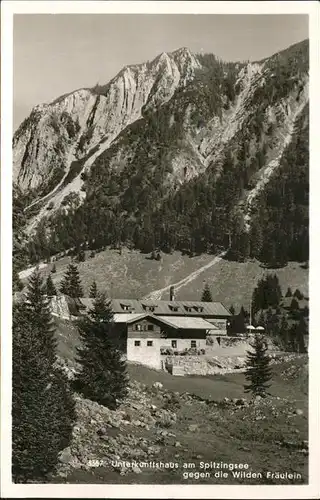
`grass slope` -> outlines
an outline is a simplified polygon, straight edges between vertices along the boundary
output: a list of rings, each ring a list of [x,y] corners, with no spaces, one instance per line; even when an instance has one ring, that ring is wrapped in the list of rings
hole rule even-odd
[[[158,470],[154,468],[142,468],[140,473],[129,472],[122,476],[109,464],[91,470],[73,469],[63,478],[55,478],[54,482],[105,484],[294,484],[307,483],[308,445],[304,443],[308,438],[308,360],[306,355],[297,355],[288,361],[272,365],[273,376],[270,391],[271,397],[257,405],[241,406],[224,404],[224,398],[230,399],[248,397],[244,392],[244,374],[238,373],[210,376],[196,376],[174,377],[165,372],[153,370],[140,365],[128,364],[128,373],[132,382],[140,384],[142,393],[148,400],[147,406],[154,405],[160,410],[165,405],[164,393],[178,393],[179,407],[175,409],[177,420],[167,431],[173,435],[164,438],[158,434],[162,429],[154,425],[147,428],[134,426],[133,421],[141,419],[145,409],[139,407],[139,398],[135,410],[124,402],[121,408],[126,412],[136,411],[131,420],[132,424],[109,429],[107,440],[117,438],[124,446],[135,438],[138,447],[137,455],[133,447],[131,458],[119,449],[119,460],[139,459],[139,446],[146,442],[161,447],[156,456],[149,459],[158,462],[177,462],[180,468],[173,470]],[[185,477],[183,472],[203,472],[199,462],[245,463],[249,465],[249,471],[263,473],[263,478],[236,478],[229,472],[227,477],[214,477],[214,471],[209,470],[210,477]],[[55,318],[57,328],[58,354],[73,365],[76,346],[80,343],[75,324]],[[76,425],[85,428],[85,439],[94,444],[87,458],[105,459],[97,433],[99,426],[94,415],[87,414],[88,421],[79,420]],[[275,472],[299,473],[302,477],[294,481],[266,478],[266,471]],[[153,388],[154,382],[161,382],[164,388],[160,391]],[[182,464],[196,464],[185,469]]]
[[[222,377],[202,378],[202,384],[195,385],[193,377],[177,378],[138,367],[130,367],[130,375],[133,380],[143,381],[145,393],[150,397],[150,402],[160,408],[164,405],[163,392],[176,391],[180,393],[179,406],[176,410],[177,421],[167,430],[173,435],[159,440],[159,427],[135,428],[129,425],[110,430],[110,436],[121,436],[123,443],[132,438],[133,432],[139,442],[146,440],[161,446],[159,452],[153,460],[157,462],[175,462],[179,464],[178,468],[173,470],[142,467],[140,474],[129,472],[123,476],[107,464],[92,470],[73,470],[66,478],[67,483],[175,484],[298,484],[307,483],[307,444],[303,443],[308,439],[307,418],[307,382],[306,357],[299,357],[289,362],[274,366],[274,374],[271,392],[273,396],[257,404],[241,407],[221,401],[225,397],[243,397],[243,376],[238,374]],[[183,473],[203,472],[200,462],[217,462],[249,464],[249,471],[263,473],[263,478],[236,478],[229,472],[227,477],[214,477],[214,471],[209,469],[210,477],[185,477]],[[266,472],[299,473],[302,477],[295,480],[284,480],[267,477]],[[164,387],[162,391],[155,391],[151,386],[155,380],[163,382]],[[185,398],[183,393],[187,392],[197,395],[196,399]],[[97,431],[93,428],[87,428],[88,433]],[[209,386],[212,397],[207,400]],[[95,452],[99,455],[99,441]],[[119,458],[126,461],[126,455]]]
[[[139,252],[123,249],[122,256],[115,250],[107,249],[94,257],[78,264],[85,295],[88,296],[90,285],[94,279],[97,283],[99,288],[115,298],[141,298],[151,292],[180,281],[195,271],[213,260],[213,255],[202,255],[191,258],[176,251],[170,255],[163,254],[161,261],[151,260]],[[303,293],[308,294],[308,272],[300,263],[290,262],[286,267],[279,269],[264,269],[257,261],[250,261],[243,263],[222,260],[198,275],[195,279],[178,289],[175,297],[179,300],[200,300],[202,290],[204,285],[204,280],[208,282],[212,290],[213,300],[223,302],[228,308],[233,303],[237,310],[242,304],[248,308],[253,289],[258,281],[265,273],[271,273],[275,272],[278,276],[284,294],[289,285],[292,289],[299,288]],[[55,284],[60,282],[71,258],[67,257],[55,262],[57,271],[52,277]],[[41,270],[46,276],[50,271],[52,264]],[[169,293],[165,292],[162,296],[163,300],[169,300]]]

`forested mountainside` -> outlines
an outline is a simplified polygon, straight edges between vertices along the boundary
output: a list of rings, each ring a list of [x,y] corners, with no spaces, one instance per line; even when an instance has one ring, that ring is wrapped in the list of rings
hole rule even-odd
[[[151,62],[125,68],[107,85],[79,90],[59,98],[51,104],[37,106],[19,128],[13,138],[14,160],[14,225],[23,242],[13,246],[17,256],[20,248],[27,249],[29,263],[73,247],[101,248],[107,245],[127,244],[146,252],[158,249],[167,252],[176,249],[189,253],[214,252],[229,248],[229,257],[238,260],[253,257],[271,266],[284,265],[289,260],[308,260],[308,172],[309,168],[308,93],[308,41],[304,41],[260,62],[252,63],[224,63],[211,54],[197,55],[185,49],[161,55]]]

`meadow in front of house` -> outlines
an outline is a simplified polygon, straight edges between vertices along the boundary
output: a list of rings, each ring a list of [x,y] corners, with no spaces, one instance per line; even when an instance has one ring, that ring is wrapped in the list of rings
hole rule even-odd
[[[96,468],[72,468],[52,482],[81,483],[147,484],[304,484],[308,482],[307,470],[308,466],[308,391],[307,357],[300,355],[288,361],[273,365],[273,378],[270,397],[255,402],[243,391],[244,375],[239,373],[206,377],[176,377],[141,366],[129,364],[128,370],[133,388],[129,401],[123,403],[118,411],[112,412],[88,401],[80,402],[79,419],[77,423],[78,433],[72,449],[75,455],[100,460],[100,466]],[[228,477],[214,477],[215,469],[207,469],[210,476],[197,478],[196,472],[205,472],[201,464],[211,462],[248,464],[248,472],[262,473],[262,478],[235,477],[228,471]],[[121,461],[133,461],[173,463],[179,464],[177,468],[138,467],[134,470],[124,467],[112,467],[110,460],[111,455]],[[299,474],[295,480],[267,477],[267,471],[275,473]],[[154,382],[160,382],[164,387],[155,389]],[[189,464],[190,468],[184,468],[184,464]]]
[[[129,363],[128,368],[131,384],[129,399],[123,402],[118,410],[112,411],[88,400],[77,399],[78,416],[70,449],[66,454],[66,469],[51,481],[69,483],[134,484],[305,484],[308,480],[308,355],[285,355],[283,362],[272,365],[273,378],[270,390],[271,396],[254,404],[244,390],[245,377],[243,373],[228,373],[223,375],[178,377],[140,365]],[[262,478],[234,477],[229,471],[227,479],[214,477],[214,471],[209,468],[210,477],[185,477],[183,473],[205,472],[201,468],[201,463],[219,462],[248,464],[249,472],[302,474],[293,481],[263,476]],[[76,346],[80,343],[75,323],[55,318],[59,357],[68,362],[69,366],[74,366]],[[177,463],[179,468],[161,469],[154,467],[139,467],[134,470],[128,467],[112,467],[113,457],[125,461]],[[98,468],[87,467],[89,460],[100,460]],[[194,468],[183,469],[185,463],[194,464]],[[156,382],[162,384],[162,388],[153,387]]]

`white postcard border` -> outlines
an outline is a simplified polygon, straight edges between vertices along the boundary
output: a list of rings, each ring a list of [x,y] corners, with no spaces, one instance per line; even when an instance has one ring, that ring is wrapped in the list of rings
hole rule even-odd
[[[318,331],[317,305],[320,268],[319,260],[320,240],[319,222],[320,218],[318,187],[320,183],[320,168],[318,164],[320,156],[319,123],[320,112],[319,99],[320,81],[319,4],[315,1],[244,2],[240,1],[220,2],[191,2],[113,1],[108,2],[68,1],[3,1],[1,7],[1,72],[2,76],[1,95],[1,275],[1,395],[1,462],[2,466],[1,483],[2,496],[8,498],[75,498],[249,498],[289,498],[293,499],[316,498],[320,495],[320,485],[318,468],[320,463],[320,450],[319,385],[320,335]],[[12,282],[12,166],[13,82],[13,41],[12,37],[13,15],[19,13],[33,14],[38,13],[67,13],[92,14],[97,13],[202,14],[309,14],[310,58],[310,239],[310,318],[309,365],[310,369],[309,392],[309,484],[301,486],[275,486],[175,485],[97,485],[87,484],[25,485],[13,484],[11,480],[11,381],[12,371],[11,364],[12,350],[11,346]]]

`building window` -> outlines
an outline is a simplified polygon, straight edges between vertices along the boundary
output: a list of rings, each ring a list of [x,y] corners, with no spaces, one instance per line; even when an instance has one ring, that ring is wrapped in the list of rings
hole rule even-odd
[[[132,312],[134,309],[128,304],[121,304],[122,309],[126,311],[129,311],[131,314]]]
[[[134,346],[137,347],[139,347],[141,345],[141,341],[137,340],[134,341]]]
[[[153,331],[154,329],[154,325],[150,324],[148,324],[148,328],[146,328],[150,331]]]
[[[196,348],[197,346],[196,341],[195,340],[191,340],[191,348]]]
[[[137,331],[141,331],[141,325],[140,324],[136,324],[135,326],[135,330]]]
[[[147,341],[147,345],[148,347],[152,347],[153,345],[153,341]]]
[[[177,312],[179,308],[178,306],[169,306],[172,311]]]
[[[173,348],[177,348],[177,340],[172,340],[171,343],[171,347]]]
[[[145,310],[150,312],[154,312],[155,311],[155,307],[157,306],[151,305],[142,304],[142,305],[144,309]]]

